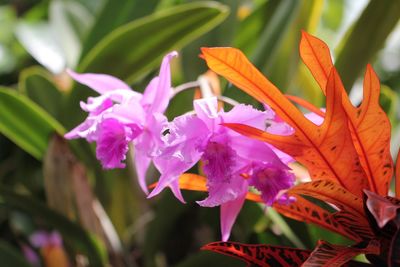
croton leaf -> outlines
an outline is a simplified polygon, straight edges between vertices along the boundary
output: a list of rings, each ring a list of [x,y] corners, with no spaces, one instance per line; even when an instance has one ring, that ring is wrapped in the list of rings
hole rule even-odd
[[[400,204],[393,203],[393,202],[386,198],[366,190],[364,191],[367,196],[366,205],[368,209],[374,217],[379,227],[382,228],[390,221],[396,218],[398,211],[400,208]]]
[[[283,266],[300,266],[307,258],[310,254],[310,251],[306,250],[293,248],[267,245],[252,245],[233,242],[213,242],[215,243],[210,243],[202,247],[203,250],[208,250],[212,251],[233,257],[235,257],[247,263],[247,267],[254,267],[258,266],[262,267]]]
[[[375,240],[371,240],[370,242],[361,242],[355,245],[351,246],[345,246],[333,245],[327,242],[323,241],[319,241],[318,245],[311,254],[307,260],[303,263],[302,267],[340,267],[351,260],[354,257],[360,254],[380,254],[380,245],[379,241]]]
[[[298,195],[294,195],[296,200],[289,204],[280,204],[277,202],[273,204],[274,209],[283,215],[292,219],[309,223],[313,223],[328,230],[335,232],[357,242],[362,241],[365,236],[369,236],[369,231],[367,226],[365,231],[365,227],[358,228],[359,224],[354,220],[353,216],[347,216],[341,212],[332,213],[304,198]],[[363,231],[359,231],[363,229]]]
[[[400,248],[400,229],[399,224],[396,232],[392,239],[390,246],[388,258],[390,267],[400,266],[400,252],[399,254]],[[398,222],[400,221],[400,218],[397,218]]]
[[[362,198],[357,197],[336,183],[331,181],[323,180],[311,181],[313,182],[303,183],[295,186],[289,190],[290,193],[301,194],[307,195],[335,205],[339,210],[349,211],[358,217],[365,217],[364,213],[363,208]]]
[[[343,107],[349,120],[349,126],[355,147],[360,159],[360,162],[367,176],[371,191],[375,192],[381,195],[386,195],[393,173],[393,165],[390,153],[390,145],[391,126],[387,116],[379,104],[380,88],[379,80],[371,65],[367,65],[364,81],[363,101],[359,107],[354,107],[350,101],[345,89],[341,85]],[[325,94],[329,74],[333,66],[328,46],[322,40],[303,32],[300,44],[300,55],[303,61],[309,69]]]
[[[210,69],[221,75],[234,84],[260,101],[266,103],[285,121],[295,129],[295,133],[289,136],[278,136],[247,126],[239,124],[225,124],[230,128],[245,135],[265,141],[294,157],[298,161],[307,167],[313,179],[323,179],[334,180],[357,196],[362,196],[361,188],[369,188],[364,172],[359,162],[358,156],[352,143],[352,139],[347,126],[347,117],[341,104],[341,82],[336,70],[332,68],[327,85],[327,100],[325,120],[320,127],[310,121],[267,79],[251,64],[241,51],[233,48],[202,48],[203,56]]]

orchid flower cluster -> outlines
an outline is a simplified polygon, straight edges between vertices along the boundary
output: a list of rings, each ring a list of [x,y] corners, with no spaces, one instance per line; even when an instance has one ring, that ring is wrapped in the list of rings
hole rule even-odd
[[[96,155],[104,169],[124,168],[127,154],[130,146],[140,187],[150,198],[156,196],[167,187],[171,189],[176,198],[185,203],[179,184],[179,177],[199,162],[207,181],[208,198],[197,202],[202,207],[221,206],[221,224],[222,240],[228,240],[234,222],[250,189],[259,192],[265,205],[270,206],[276,201],[290,202],[284,191],[293,186],[295,179],[288,166],[293,159],[281,151],[264,142],[243,136],[224,126],[225,123],[240,123],[261,129],[274,134],[289,135],[293,133],[293,129],[281,120],[267,105],[262,112],[248,105],[238,104],[227,112],[219,108],[216,96],[207,97],[193,101],[194,111],[179,116],[169,122],[164,114],[171,98],[175,95],[171,83],[170,61],[177,56],[177,52],[170,52],[163,59],[158,76],[152,79],[142,94],[132,90],[126,83],[114,77],[103,74],[79,74],[69,70],[69,75],[76,81],[88,86],[101,95],[94,97],[89,97],[87,101],[80,103],[82,109],[88,113],[87,119],[64,136],[68,139],[84,138],[89,142],[96,142]],[[154,189],[149,193],[146,179],[148,168],[152,162],[161,175]]]

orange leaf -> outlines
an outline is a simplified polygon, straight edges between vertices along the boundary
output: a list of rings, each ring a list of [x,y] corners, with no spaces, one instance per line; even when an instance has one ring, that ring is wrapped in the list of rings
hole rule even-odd
[[[340,212],[331,213],[317,205],[307,200],[299,195],[293,195],[297,199],[291,203],[286,205],[275,202],[273,206],[275,210],[283,215],[292,219],[308,223],[312,223],[331,231],[337,233],[350,239],[358,242],[363,240],[364,235],[359,235],[359,231],[354,231],[347,223],[343,224],[338,221],[335,216]]]
[[[257,70],[239,50],[232,48],[202,48],[203,55],[210,69],[223,76],[234,84],[259,100],[268,104],[278,115],[295,129],[295,133],[290,136],[277,136],[247,126],[234,124],[225,124],[231,128],[241,133],[267,142],[290,155],[307,167],[310,172],[312,179],[325,179],[334,180],[347,189],[358,196],[362,196],[362,189],[369,188],[362,168],[359,162],[358,156],[352,143],[352,139],[347,126],[348,122],[341,103],[341,83],[336,70],[332,69],[327,85],[327,103],[325,121],[321,126],[317,126],[304,117],[302,113],[271,83]]]
[[[256,245],[244,244],[233,242],[213,242],[215,243],[210,243],[202,247],[202,250],[209,250],[232,257],[234,257],[246,262],[248,267],[252,266],[255,267],[292,266],[300,266],[307,258],[310,254],[310,251],[306,250],[287,247],[264,245]]]
[[[375,240],[371,240],[367,245],[360,243],[350,247],[346,246],[334,245],[324,241],[319,241],[318,245],[311,254],[309,258],[303,263],[302,267],[340,267],[347,263],[354,257],[360,254],[380,254],[380,245],[379,241]]]
[[[354,195],[337,184],[331,181],[323,180],[318,180],[310,182],[299,184],[293,187],[289,191],[289,193],[296,194],[300,194],[310,196],[334,205],[340,210],[347,211],[353,214],[361,219],[365,216],[362,199]],[[368,224],[366,220],[364,224]]]
[[[331,69],[333,66],[329,48],[326,43],[319,39],[311,35],[304,31],[302,31],[302,35],[299,48],[300,52],[300,56],[304,63],[311,70],[312,74],[324,93],[326,93],[326,85]]]
[[[345,90],[341,87],[342,93],[342,103],[349,120],[349,126],[353,139],[356,150],[360,158],[360,162],[367,176],[371,191],[375,192],[381,195],[387,194],[391,178],[393,174],[393,165],[389,147],[391,128],[389,120],[379,104],[380,86],[378,78],[370,65],[368,64],[364,80],[364,98],[360,107],[354,107],[351,103]],[[331,70],[333,66],[328,47],[324,42],[315,37],[303,32],[300,44],[300,55],[307,67],[308,67],[324,93],[326,92],[326,86],[328,79],[327,73]]]
[[[400,149],[397,155],[396,163],[395,174],[396,175],[395,186],[396,197],[399,198],[400,198]]]

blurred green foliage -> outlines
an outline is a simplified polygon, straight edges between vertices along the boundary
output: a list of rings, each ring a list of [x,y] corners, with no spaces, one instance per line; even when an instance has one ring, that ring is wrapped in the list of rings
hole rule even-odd
[[[207,68],[198,55],[200,46],[234,46],[240,48],[267,77],[285,92],[301,96],[318,106],[323,104],[323,97],[315,82],[299,60],[298,47],[302,29],[323,38],[335,52],[336,64],[354,101],[360,101],[360,76],[369,61],[377,71],[382,81],[382,104],[392,123],[393,134],[392,151],[396,154],[400,144],[399,104],[400,84],[400,2],[396,0],[379,1],[325,0],[298,1],[292,0],[240,0],[226,1],[152,0],[91,1],[77,0],[10,1],[0,1],[0,85],[0,184],[0,263],[10,266],[30,266],[21,256],[21,245],[26,243],[30,234],[37,229],[55,229],[62,234],[71,262],[77,255],[86,258],[89,266],[177,266],[244,266],[233,259],[198,250],[206,243],[219,240],[219,212],[217,208],[211,209],[201,208],[194,202],[205,196],[199,193],[185,192],[187,204],[183,206],[168,192],[150,200],[140,191],[131,167],[117,171],[102,171],[95,159],[93,146],[81,141],[69,142],[78,162],[84,162],[83,176],[91,191],[74,191],[75,196],[70,204],[75,207],[85,194],[94,195],[92,201],[99,200],[106,212],[96,219],[110,219],[117,234],[115,241],[111,232],[103,232],[85,225],[76,207],[72,217],[49,204],[49,189],[61,194],[67,190],[67,186],[50,187],[43,178],[43,159],[49,152],[49,143],[54,134],[62,134],[85,118],[78,103],[94,93],[87,88],[73,83],[63,70],[70,68],[83,72],[98,72],[111,74],[125,80],[135,89],[141,91],[155,71],[163,55],[176,48],[181,54],[173,66],[173,85],[196,80]],[[233,229],[232,240],[247,243],[266,243],[311,248],[323,234],[325,240],[344,244],[348,241],[315,226],[292,221],[253,203],[246,203]],[[192,110],[193,92],[188,91],[174,98],[168,111],[170,117]],[[241,102],[259,105],[251,98],[222,80],[223,94]],[[151,174],[154,181],[158,174],[154,169]],[[66,178],[61,183],[66,185],[71,182]],[[80,165],[74,161],[70,168]]]

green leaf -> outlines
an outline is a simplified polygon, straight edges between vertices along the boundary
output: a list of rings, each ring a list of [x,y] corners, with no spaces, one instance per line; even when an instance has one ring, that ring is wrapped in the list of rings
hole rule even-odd
[[[0,196],[7,205],[25,212],[36,218],[45,219],[45,222],[50,226],[58,230],[62,234],[64,241],[75,250],[84,253],[88,258],[91,266],[105,266],[104,259],[103,261],[104,255],[101,254],[101,248],[94,238],[85,231],[79,226],[58,213],[48,208],[47,206],[28,196],[18,194],[0,185]],[[10,267],[15,265],[6,265]]]
[[[61,134],[64,134],[64,129],[60,124],[41,108],[25,96],[17,93],[10,88],[0,87],[0,132],[3,134],[31,155],[40,160],[43,156],[46,150],[48,143],[48,139],[51,133],[55,131]]]
[[[229,7],[230,13],[223,23],[219,25],[211,31],[196,40],[182,50],[182,69],[186,80],[195,80],[198,76],[207,71],[207,67],[203,60],[198,57],[200,51],[199,47],[210,46],[232,46],[232,41],[238,25],[238,21],[237,12],[241,1],[237,0],[220,0],[219,2],[223,3]]]
[[[146,15],[150,14],[154,9],[158,1],[156,0],[139,1],[137,0],[120,0],[117,5],[114,0],[108,0],[103,6],[100,13],[97,17],[95,22],[89,34],[85,40],[82,51],[81,59],[105,36],[113,30],[122,25],[133,20]]]
[[[19,81],[19,87],[20,91],[28,96],[32,100],[40,106],[56,119],[58,119],[61,111],[61,105],[63,96],[61,92],[55,84],[53,83],[51,75],[43,69],[39,67],[35,66],[27,69],[24,69],[21,73]]]
[[[159,12],[147,17],[133,22],[120,27],[108,35],[94,47],[84,59],[78,69],[81,72],[88,72],[107,73],[118,77],[130,83],[134,82],[145,74],[157,65],[164,54],[174,49],[179,49],[188,43],[211,29],[220,23],[228,14],[228,9],[223,5],[213,2],[198,2],[183,5]]]
[[[252,54],[251,59],[255,66],[262,70],[266,70],[265,69],[273,58],[274,53],[280,45],[286,30],[289,26],[292,21],[295,17],[300,3],[299,1],[286,0],[282,0],[277,7],[273,15],[265,27],[262,32],[257,46]]]
[[[246,54],[250,54],[256,47],[261,35],[262,31],[272,18],[279,5],[279,1],[275,0],[266,1],[259,6],[254,9],[252,13],[245,18],[243,20],[239,25],[237,34],[235,36],[234,43],[234,47],[236,47],[243,51]]]
[[[9,244],[3,241],[0,241],[0,261],[2,265],[3,266],[24,267],[31,267],[31,266],[24,258],[22,254]]]
[[[371,61],[384,44],[386,39],[396,25],[400,17],[400,1],[396,0],[388,0],[384,1],[376,0],[371,0],[360,17],[346,34],[347,38],[344,39],[345,41],[341,43],[337,59],[335,65],[341,76],[345,88],[349,91],[361,72],[369,61]]]
[[[154,14],[127,24],[116,29],[100,41],[89,53],[84,59],[78,68],[79,72],[85,72],[106,73],[120,78],[126,81],[130,84],[141,78],[158,64],[163,56],[167,53],[175,49],[179,49],[193,40],[211,29],[220,23],[229,14],[228,10],[225,6],[215,2],[204,1],[182,5],[166,10],[161,11]],[[83,119],[83,113],[77,109],[79,101],[86,99],[93,92],[85,87],[77,84],[72,90],[64,109],[69,111],[62,123],[68,127],[73,127]]]

